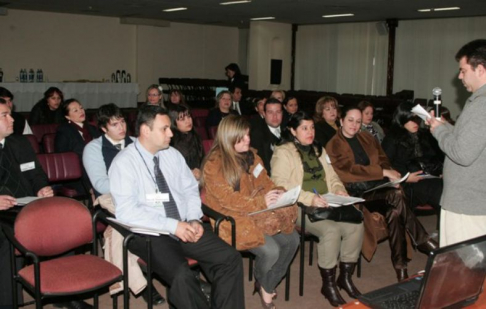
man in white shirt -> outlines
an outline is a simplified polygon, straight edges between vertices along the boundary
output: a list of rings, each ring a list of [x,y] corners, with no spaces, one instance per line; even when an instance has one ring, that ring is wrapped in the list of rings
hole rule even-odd
[[[271,175],[270,164],[274,149],[281,139],[281,127],[283,112],[282,102],[275,98],[270,98],[265,102],[264,109],[264,121],[251,121],[250,138],[251,147],[257,149],[257,153],[262,159],[268,174]]]
[[[225,243],[210,230],[204,228],[199,220],[202,215],[198,184],[180,153],[169,145],[172,134],[170,127],[171,123],[166,111],[157,106],[143,106],[138,114],[136,127],[139,137],[115,157],[109,171],[110,189],[116,208],[116,218],[126,223],[140,225],[164,231],[169,234],[152,238],[152,270],[170,286],[170,300],[178,308],[210,308],[196,278],[188,266],[186,257],[192,258],[198,261],[206,276],[213,285],[211,308],[244,308],[243,275],[241,256],[236,250]],[[129,246],[130,251],[147,261],[146,242],[142,237],[136,237]]]

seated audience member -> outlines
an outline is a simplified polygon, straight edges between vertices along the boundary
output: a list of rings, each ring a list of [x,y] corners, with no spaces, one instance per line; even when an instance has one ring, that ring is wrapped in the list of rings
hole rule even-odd
[[[97,113],[98,126],[104,134],[88,143],[84,149],[82,158],[84,166],[94,190],[95,196],[98,197],[101,195],[110,193],[110,183],[108,175],[108,171],[114,158],[118,153],[135,140],[135,138],[126,135],[127,129],[126,123],[122,113],[118,106],[113,103],[99,106]],[[153,294],[152,298],[153,304],[157,305],[165,302],[165,300],[153,286],[152,288]],[[148,301],[148,289],[146,289],[142,295],[145,301]]]
[[[391,250],[391,259],[399,281],[408,278],[407,265],[408,261],[406,236],[407,232],[416,248],[427,254],[437,247],[437,243],[431,239],[424,228],[407,205],[404,194],[401,187],[390,187],[362,194],[365,190],[372,188],[378,184],[387,180],[394,181],[401,178],[400,173],[392,169],[390,162],[377,140],[366,131],[361,131],[362,114],[360,109],[355,106],[350,106],[343,111],[341,122],[341,128],[333,138],[328,142],[326,149],[333,167],[339,177],[343,181],[348,192],[354,196],[362,195],[366,200],[365,205],[369,212],[378,212],[386,218],[389,232],[389,242]]]
[[[208,206],[225,215],[232,216],[236,222],[236,245],[238,250],[248,250],[256,256],[254,273],[256,279],[254,292],[259,293],[263,308],[274,308],[273,299],[276,295],[276,287],[285,275],[299,245],[299,238],[294,228],[297,215],[297,209],[296,205],[283,208],[270,212],[265,212],[252,216],[248,215],[252,212],[266,209],[278,200],[284,190],[275,187],[262,165],[262,161],[252,148],[250,150],[249,124],[247,120],[240,116],[227,116],[219,125],[217,137],[203,165],[203,186],[206,192],[206,201]],[[231,230],[229,225],[221,225],[220,236],[227,242],[231,244]]]
[[[0,167],[0,211],[6,211],[17,204],[16,198],[29,196],[48,197],[53,196],[53,191],[49,184],[48,179],[39,162],[38,161],[29,141],[24,137],[12,134],[14,119],[10,116],[11,110],[5,99],[0,99]],[[12,281],[11,274],[10,245],[4,233],[0,230],[0,308],[13,308]],[[76,300],[65,303],[61,303],[55,304],[56,307],[73,308],[91,308],[93,307],[81,301]],[[27,165],[31,167],[25,169]]]
[[[170,119],[165,110],[158,106],[145,105],[140,109],[137,119],[136,129],[138,138],[115,157],[109,171],[110,189],[115,207],[117,219],[129,224],[134,224],[165,231],[169,234],[152,237],[151,246],[152,271],[170,287],[169,296],[172,304],[177,308],[244,308],[243,271],[241,256],[237,251],[214,234],[210,227],[204,228],[199,221],[202,216],[200,195],[197,183],[180,152],[169,146],[172,135]],[[208,304],[197,280],[187,263],[186,257],[196,259],[213,286],[212,291],[211,304]],[[144,260],[148,259],[145,238],[136,237],[129,243],[129,250]]]
[[[276,148],[271,161],[272,169],[272,179],[276,185],[291,189],[299,185],[303,186],[298,201],[307,206],[329,207],[327,201],[321,195],[329,192],[340,195],[348,196],[343,184],[331,166],[326,160],[326,151],[315,139],[314,123],[311,117],[302,111],[298,111],[291,118],[283,134],[284,143]],[[321,292],[332,306],[338,306],[345,303],[336,287],[346,290],[351,298],[356,298],[361,294],[354,285],[352,281],[352,276],[361,251],[363,236],[363,224],[346,223],[329,220],[310,222],[308,218],[302,218],[299,210],[299,217],[296,224],[301,226],[301,220],[305,220],[306,231],[311,233],[319,238],[317,250],[318,254],[318,265],[322,279],[322,285]],[[336,266],[339,257],[340,273],[336,285]]]
[[[30,113],[29,119],[30,125],[47,124],[60,124],[66,121],[61,109],[59,108],[62,103],[64,99],[63,94],[61,90],[55,87],[50,87],[44,93],[44,97],[40,101],[35,104]]]
[[[163,95],[162,88],[160,85],[156,84],[152,84],[147,88],[146,95],[146,104],[149,105],[157,105],[162,107],[165,108],[163,100]]]
[[[115,156],[127,146],[133,142],[134,138],[127,136],[127,126],[124,117],[119,108],[113,103],[100,106],[97,112],[97,118],[99,129],[104,133],[99,137],[94,139],[85,146],[82,157],[84,166],[94,190],[96,197],[101,195],[110,193],[110,185],[108,175],[108,171]]]
[[[455,125],[455,121],[452,119],[450,111],[447,107],[441,106],[441,117],[444,118],[445,121],[452,125]]]
[[[358,107],[362,113],[362,125],[361,129],[367,131],[377,139],[380,144],[381,144],[385,136],[385,134],[382,128],[377,122],[373,121],[374,111],[374,107],[371,102],[366,101],[362,101],[358,103]]]
[[[6,101],[6,105],[7,104],[11,111],[11,116],[14,120],[14,129],[13,134],[20,135],[33,134],[31,129],[25,118],[21,114],[14,111],[14,105],[13,101],[15,96],[7,89],[3,87],[0,87],[0,98]]]
[[[282,104],[285,99],[286,95],[285,96],[285,91],[281,90],[276,90],[271,92],[270,98],[274,98],[278,99]]]
[[[55,144],[55,152],[59,153],[66,152],[73,152],[77,154],[82,166],[82,157],[85,146],[87,144],[94,139],[100,136],[98,129],[86,122],[86,118],[84,109],[80,102],[75,99],[69,99],[64,101],[61,108],[68,122],[60,125],[56,131]],[[83,168],[83,180],[75,182],[71,184],[79,194],[87,194],[88,190],[91,186],[88,178]]]
[[[176,89],[171,89],[169,92],[168,97],[169,99],[167,103],[166,102],[166,107],[169,111],[170,110],[181,104],[186,105],[185,99],[184,96],[180,90]]]
[[[283,102],[283,109],[284,107],[283,113],[282,128],[285,128],[291,116],[297,112],[299,108],[297,98],[296,98],[292,96],[287,96]]]
[[[316,140],[323,146],[321,147],[326,147],[327,142],[335,135],[340,126],[338,116],[339,112],[339,108],[337,100],[332,97],[326,96],[319,99],[316,104],[316,109],[314,113],[314,117],[316,136]]]
[[[383,141],[382,147],[391,163],[392,167],[402,175],[410,171],[410,175],[403,185],[405,191],[409,199],[412,198],[411,207],[427,204],[431,206],[439,213],[440,209],[440,199],[442,194],[443,184],[442,178],[424,179],[423,175],[441,176],[444,159],[444,154],[440,149],[437,142],[428,129],[420,129],[420,118],[411,112],[413,104],[409,102],[404,102],[398,106],[394,114],[390,131]]]
[[[171,129],[173,133],[170,145],[179,151],[185,159],[186,163],[191,170],[196,180],[200,180],[201,172],[200,168],[204,155],[204,151],[201,139],[194,128],[192,119],[189,108],[185,105],[179,104],[174,108],[169,110],[169,115],[171,119]]]
[[[235,111],[238,115],[242,115],[243,114],[242,110],[243,106],[241,106],[242,92],[241,88],[237,85],[234,85],[229,88],[230,93],[231,91],[232,98],[232,102],[231,109]]]
[[[216,106],[210,110],[206,119],[206,126],[208,129],[214,126],[218,126],[221,120],[225,117],[231,114],[237,115],[237,112],[231,109],[232,99],[232,94],[228,91],[221,91],[216,98]]]
[[[257,97],[252,100],[253,104],[253,106],[258,115],[263,119],[264,117],[264,106],[267,99],[263,97]]]
[[[281,127],[283,111],[282,110],[282,103],[277,99],[271,98],[266,101],[264,108],[264,123],[262,120],[250,128],[250,140],[251,146],[257,150],[257,153],[262,160],[265,168],[268,174],[271,175],[271,170],[270,161],[272,157],[275,146],[280,142],[282,129]]]

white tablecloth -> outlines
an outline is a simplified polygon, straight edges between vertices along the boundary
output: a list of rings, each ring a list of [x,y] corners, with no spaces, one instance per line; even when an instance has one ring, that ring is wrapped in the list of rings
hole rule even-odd
[[[57,87],[64,93],[64,99],[75,98],[83,105],[85,109],[92,108],[97,108],[103,104],[114,103],[120,107],[137,107],[137,98],[139,91],[139,86],[135,83],[0,83],[0,87],[4,87],[14,94],[14,98],[13,102],[16,108],[15,110],[19,112],[26,112],[31,111],[32,107],[43,97],[43,93],[50,87]]]

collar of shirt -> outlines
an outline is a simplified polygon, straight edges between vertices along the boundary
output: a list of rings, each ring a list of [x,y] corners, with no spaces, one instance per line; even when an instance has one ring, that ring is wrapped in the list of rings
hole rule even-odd
[[[121,149],[124,149],[125,147],[125,139],[123,139],[120,141],[116,142],[111,139],[106,133],[105,135],[106,139],[114,146],[117,144],[121,144]]]
[[[6,139],[4,137],[0,142],[0,143],[2,146],[3,149],[5,146]]]
[[[268,127],[272,133],[273,134],[278,138],[280,138],[281,134],[280,127],[275,128],[268,125]]]

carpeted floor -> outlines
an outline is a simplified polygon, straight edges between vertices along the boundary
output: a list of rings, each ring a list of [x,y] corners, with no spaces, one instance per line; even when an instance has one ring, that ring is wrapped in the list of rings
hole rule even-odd
[[[275,303],[278,309],[332,308],[320,293],[321,279],[316,265],[317,257],[317,253],[314,249],[314,265],[308,266],[308,245],[306,242],[306,256],[305,277],[304,296],[298,296],[299,260],[299,254],[298,252],[291,267],[290,296],[290,300],[285,302],[284,295],[285,286],[283,281],[277,289],[279,295]],[[388,241],[385,241],[380,244],[373,260],[369,263],[363,259],[362,264],[362,276],[358,279],[354,274],[354,282],[358,289],[363,293],[391,284],[396,283],[396,276],[390,260],[390,251]],[[253,282],[248,281],[248,260],[246,257],[243,262],[245,267],[245,290],[246,308],[261,308],[259,297],[256,295],[252,296],[253,286]],[[409,274],[415,273],[425,268],[426,256],[416,251],[413,259],[409,264]],[[436,215],[419,217],[419,218],[429,233],[434,232],[436,225]],[[135,298],[132,294],[130,302],[130,308],[137,309],[148,308],[142,297]],[[107,294],[100,296],[100,308],[112,308],[111,298]],[[155,286],[164,297],[166,290],[159,282],[155,281]],[[120,295],[119,300],[119,308],[123,308],[123,299]],[[342,296],[348,301],[352,301],[344,291]],[[169,306],[165,304],[153,308],[165,309]],[[51,305],[45,305],[46,309],[55,308]],[[35,308],[34,305],[24,307],[30,309]],[[92,303],[92,299],[88,299],[87,302]]]

